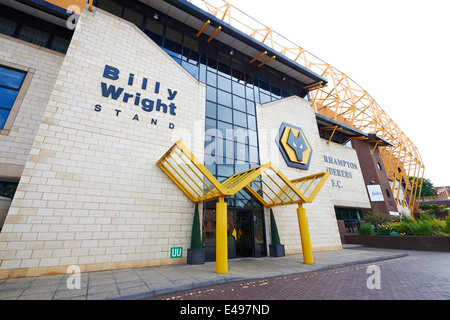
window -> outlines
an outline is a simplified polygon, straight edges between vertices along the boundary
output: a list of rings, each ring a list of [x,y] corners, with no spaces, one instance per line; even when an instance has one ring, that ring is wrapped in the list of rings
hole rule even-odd
[[[25,72],[19,71],[13,69],[2,67],[0,65],[0,130],[4,128],[6,122],[11,112],[13,106],[23,82],[26,74]]]
[[[17,23],[11,20],[1,17],[0,18],[0,32],[9,36],[13,36],[17,26]]]
[[[69,46],[74,31],[61,26],[57,25],[21,11],[0,4],[0,33],[43,47],[65,54]]]
[[[115,15],[120,17],[122,13],[123,7],[121,4],[114,1],[102,0],[97,0],[96,6],[105,10]]]
[[[145,25],[145,29],[150,31],[161,36],[163,36],[164,26],[154,18],[147,18]]]
[[[197,65],[199,58],[199,47],[198,42],[197,40],[193,38],[188,36],[184,36],[183,51],[183,60],[187,61],[196,65]]]
[[[382,167],[380,163],[378,162],[377,161],[377,166],[379,170],[382,170]]]
[[[47,44],[51,34],[31,27],[25,26],[23,26],[20,30],[18,34],[18,38],[25,41],[41,46],[45,47]]]
[[[164,26],[155,19],[153,18],[147,18],[145,24],[144,28],[144,32],[159,46],[161,47],[163,43],[163,38]]]
[[[337,220],[364,220],[364,216],[362,211],[361,209],[353,208],[345,208],[335,207],[335,212]]]
[[[164,50],[176,60],[176,61],[180,63],[181,56],[182,50],[182,34],[173,28],[167,27],[166,32],[166,36],[164,42]]]
[[[51,44],[50,49],[63,53],[66,53],[70,44],[70,40],[60,37],[56,36],[55,35]]]
[[[144,15],[129,8],[125,8],[123,16],[124,19],[129,21],[139,26],[142,26],[143,24],[144,19]]]
[[[18,183],[16,182],[10,182],[0,181],[0,197],[4,197],[12,199],[13,198],[18,185]]]

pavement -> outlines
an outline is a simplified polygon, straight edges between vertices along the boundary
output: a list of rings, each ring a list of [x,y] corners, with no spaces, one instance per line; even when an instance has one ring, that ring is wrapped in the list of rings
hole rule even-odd
[[[73,273],[33,277],[6,279],[0,280],[0,300],[142,300],[179,291],[187,290],[235,281],[254,279],[290,274],[323,270],[359,264],[364,264],[409,256],[404,251],[375,250],[358,246],[345,246],[341,250],[318,252],[313,253],[315,263],[311,265],[304,264],[302,255],[298,254],[275,258],[271,257],[244,259],[229,259],[228,264],[228,274],[216,274],[215,269],[215,262],[208,262],[202,265],[190,265],[186,264],[93,272],[80,274],[79,288],[68,288],[77,283]]]

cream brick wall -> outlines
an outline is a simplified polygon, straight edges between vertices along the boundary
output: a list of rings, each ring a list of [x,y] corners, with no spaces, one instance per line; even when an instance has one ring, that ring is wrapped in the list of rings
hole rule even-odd
[[[266,163],[270,161],[284,173],[289,179],[293,179],[325,171],[327,166],[335,167],[326,163],[323,156],[328,155],[340,159],[356,163],[359,169],[359,163],[355,150],[333,143],[327,144],[319,135],[314,111],[309,102],[298,97],[294,96],[285,99],[258,106],[257,111],[261,159],[261,163]],[[341,248],[341,243],[335,215],[334,206],[339,205],[351,207],[370,207],[361,172],[357,170],[345,169],[353,172],[353,178],[342,182],[343,189],[334,187],[331,182],[334,177],[330,177],[312,204],[303,204],[306,211],[313,250],[317,251]],[[283,122],[302,128],[305,135],[313,150],[310,166],[307,171],[294,168],[287,166],[276,142],[278,132]],[[280,237],[287,253],[294,253],[301,252],[301,243],[296,210],[298,205],[290,205],[281,207],[274,207],[273,210],[279,231]],[[266,223],[268,242],[270,244],[270,223]],[[266,210],[266,221],[269,222],[269,210]]]
[[[199,159],[203,161],[205,86],[198,82],[136,27],[101,10],[91,12],[84,10],[57,79],[17,191],[0,237],[0,277],[65,272],[64,266],[78,264],[85,270],[93,270],[174,263],[182,260],[169,259],[171,247],[184,247],[184,257],[189,247],[194,205],[156,165],[156,161],[180,138]],[[132,103],[102,97],[101,82],[115,85],[132,94],[140,92],[143,98],[167,100],[167,89],[176,90],[176,116],[156,111],[148,113]],[[120,69],[120,78],[113,81],[102,76],[106,64]],[[160,82],[160,94],[154,94],[151,87],[156,81]],[[145,91],[140,88],[143,77],[148,78],[149,88]],[[129,72],[134,74],[134,87],[127,84]],[[100,112],[93,110],[96,104],[103,106]],[[151,125],[151,118],[157,119],[157,125]],[[169,123],[174,123],[175,129],[169,129]],[[137,113],[139,121],[132,119]]]
[[[26,162],[47,105],[58,74],[64,58],[64,55],[23,41],[0,34],[0,66],[12,67],[32,73],[32,78],[12,127],[9,133],[0,134],[0,177],[20,178],[24,166]]]
[[[325,186],[330,189],[332,193],[332,201],[333,205],[342,207],[365,208],[370,209],[370,203],[356,151],[352,148],[343,146],[333,142],[328,143],[327,140],[321,139],[322,161],[326,172],[331,170],[331,174]],[[327,162],[324,159],[325,156],[340,160],[347,161],[355,165],[356,168],[336,164]],[[348,176],[339,176],[335,171],[344,170]],[[350,174],[352,178],[348,178]]]

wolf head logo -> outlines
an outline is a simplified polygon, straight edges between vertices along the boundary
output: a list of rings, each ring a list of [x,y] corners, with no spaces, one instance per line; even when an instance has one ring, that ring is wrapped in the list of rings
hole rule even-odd
[[[278,133],[277,142],[279,146],[280,150],[288,165],[289,166],[305,170],[308,170],[310,161],[311,160],[312,150],[311,146],[307,140],[306,136],[303,132],[302,129],[294,126],[283,123]]]
[[[304,139],[302,138],[300,134],[298,135],[300,136],[295,136],[294,132],[291,129],[290,131],[287,143],[295,152],[297,157],[297,161],[302,162],[303,160],[303,152],[305,151],[306,147]]]

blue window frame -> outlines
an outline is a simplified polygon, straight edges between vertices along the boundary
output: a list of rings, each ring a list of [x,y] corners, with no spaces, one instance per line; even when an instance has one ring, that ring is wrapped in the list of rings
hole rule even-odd
[[[21,87],[26,74],[25,72],[19,71],[12,69],[0,66],[0,130],[3,128],[10,113]]]

